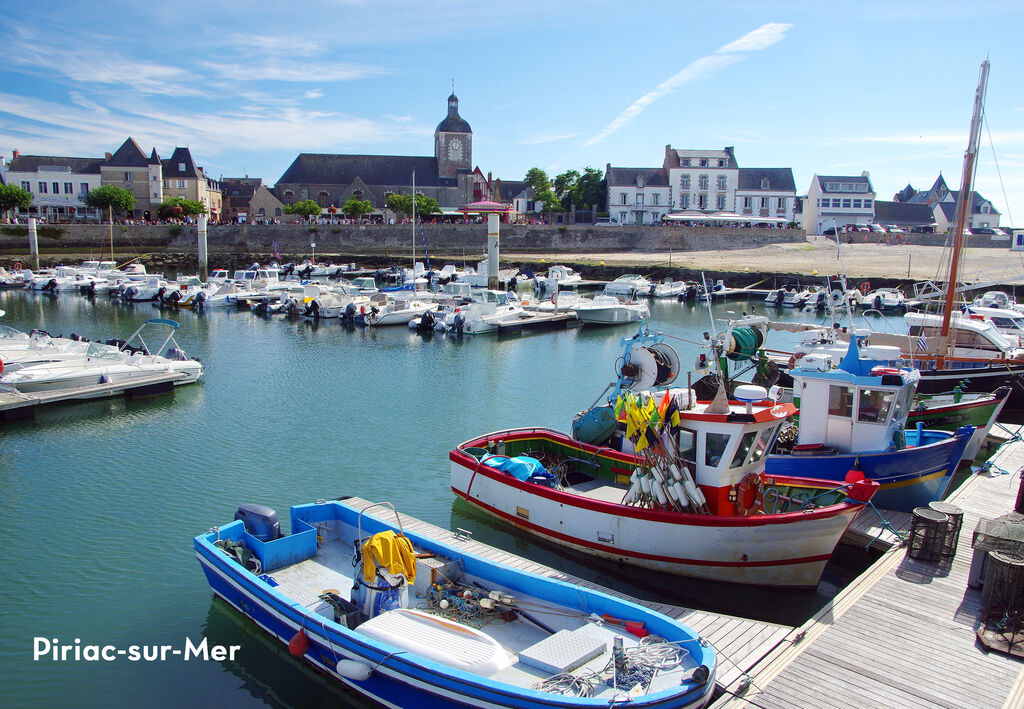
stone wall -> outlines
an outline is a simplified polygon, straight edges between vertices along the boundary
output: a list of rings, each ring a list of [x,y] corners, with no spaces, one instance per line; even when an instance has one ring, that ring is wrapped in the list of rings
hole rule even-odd
[[[749,248],[776,243],[802,242],[805,238],[803,230],[789,229],[654,226],[640,227],[501,225],[501,248],[504,253],[551,251],[570,253],[621,251],[692,251]],[[412,248],[412,227],[407,225],[319,225],[313,230],[309,225],[284,224],[280,225],[221,225],[208,227],[209,253],[258,253],[308,254],[314,241],[317,253],[378,255]],[[115,225],[112,230],[116,250],[189,252],[196,248],[197,228],[193,225]],[[424,224],[416,235],[417,250],[421,251],[424,236],[432,253],[482,253],[486,244],[486,224]],[[45,252],[74,251],[97,251],[110,242],[110,228],[106,225],[46,225],[39,229],[40,249]],[[27,229],[23,226],[0,226],[0,249],[21,252],[27,249]]]

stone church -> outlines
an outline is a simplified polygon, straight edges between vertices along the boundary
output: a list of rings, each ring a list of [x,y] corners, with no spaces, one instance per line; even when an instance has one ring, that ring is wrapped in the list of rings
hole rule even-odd
[[[472,131],[469,124],[459,115],[458,98],[453,94],[448,97],[448,114],[436,127],[433,157],[300,153],[278,181],[273,191],[285,205],[311,198],[325,208],[332,206],[340,208],[350,197],[371,201],[376,209],[383,209],[388,194],[410,194],[414,170],[417,193],[436,199],[442,209],[454,209],[474,200],[474,178],[472,167]]]

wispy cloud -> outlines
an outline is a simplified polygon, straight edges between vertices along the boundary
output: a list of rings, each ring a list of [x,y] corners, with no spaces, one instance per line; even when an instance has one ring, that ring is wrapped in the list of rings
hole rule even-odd
[[[204,62],[200,65],[204,70],[220,77],[233,81],[323,82],[346,81],[365,78],[387,73],[383,68],[342,62],[326,63],[305,62],[288,60],[277,61],[241,62],[226,64]]]
[[[775,44],[783,39],[791,24],[779,23],[768,23],[723,46],[713,54],[697,59],[650,91],[638,99],[615,118],[599,133],[585,142],[584,147],[590,146],[604,139],[635,118],[659,99],[673,92],[681,87],[712,75],[726,67],[741,61],[746,58],[743,52],[759,51]]]
[[[528,137],[519,141],[520,144],[527,145],[534,145],[554,142],[576,137],[579,133],[566,133],[562,134],[541,134]]]
[[[307,99],[318,99],[324,97],[324,92],[318,89],[313,89],[315,90],[310,90],[304,93],[303,97]]]

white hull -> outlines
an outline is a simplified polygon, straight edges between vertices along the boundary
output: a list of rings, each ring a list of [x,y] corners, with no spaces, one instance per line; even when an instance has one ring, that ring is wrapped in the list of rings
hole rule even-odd
[[[649,316],[649,310],[646,304],[620,304],[611,306],[589,305],[581,306],[573,309],[580,321],[584,323],[599,324],[607,324],[607,325],[642,321]]]
[[[198,362],[186,361],[133,366],[128,364],[95,366],[74,366],[69,363],[52,367],[41,365],[27,368],[21,372],[33,375],[18,377],[14,375],[0,379],[0,383],[13,385],[18,391],[25,393],[34,393],[72,389],[106,383],[120,383],[172,371],[184,373],[187,377],[174,381],[175,385],[194,383],[202,373],[202,366]],[[104,392],[94,395],[98,398],[110,395]]]

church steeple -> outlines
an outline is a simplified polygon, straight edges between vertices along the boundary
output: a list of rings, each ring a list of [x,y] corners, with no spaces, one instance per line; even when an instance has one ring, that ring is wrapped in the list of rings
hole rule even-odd
[[[468,170],[472,168],[472,158],[471,149],[472,131],[470,126],[459,114],[458,99],[454,92],[448,97],[448,113],[445,119],[439,123],[435,132],[435,154],[438,164],[439,177],[455,178],[460,170]]]

